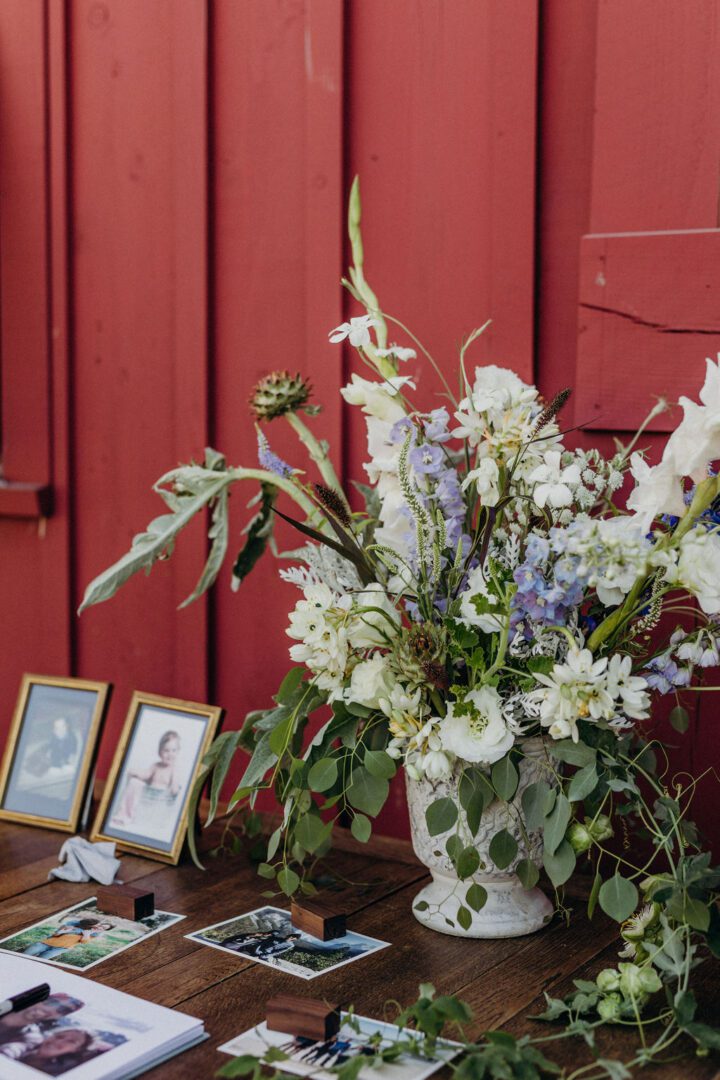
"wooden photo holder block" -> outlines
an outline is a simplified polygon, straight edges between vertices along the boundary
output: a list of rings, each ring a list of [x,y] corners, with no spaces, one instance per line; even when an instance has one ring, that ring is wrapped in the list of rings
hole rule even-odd
[[[299,1036],[323,1042],[337,1034],[340,1028],[340,1005],[316,999],[299,997],[288,995],[279,995],[267,1001],[266,1010],[266,1022],[268,1030],[277,1031],[294,1036]]]
[[[96,905],[98,910],[104,913],[118,916],[136,922],[153,915],[155,910],[154,892],[131,886],[114,884],[106,887],[98,887],[96,895]]]
[[[293,900],[291,907],[291,920],[293,927],[311,936],[323,941],[332,940],[343,936],[346,932],[346,914],[334,911],[329,907],[319,902],[305,899],[301,902]]]

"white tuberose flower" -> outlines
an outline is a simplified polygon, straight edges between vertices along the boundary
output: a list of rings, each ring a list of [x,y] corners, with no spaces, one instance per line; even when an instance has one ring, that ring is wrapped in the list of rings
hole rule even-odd
[[[562,452],[557,450],[548,450],[544,455],[544,461],[531,472],[528,478],[529,482],[536,484],[533,493],[534,502],[541,509],[548,505],[554,508],[569,506],[573,500],[573,491],[582,481],[580,469],[576,462],[562,468],[561,460]]]
[[[466,761],[491,764],[503,757],[514,743],[514,736],[508,728],[502,715],[500,697],[495,688],[486,686],[468,693],[463,702],[449,702],[446,716],[439,724],[439,732],[443,749]]]
[[[371,340],[369,329],[373,326],[378,326],[380,322],[368,315],[354,317],[329,332],[329,339],[331,343],[339,343],[349,337],[350,344],[356,347],[361,347],[370,344]]]

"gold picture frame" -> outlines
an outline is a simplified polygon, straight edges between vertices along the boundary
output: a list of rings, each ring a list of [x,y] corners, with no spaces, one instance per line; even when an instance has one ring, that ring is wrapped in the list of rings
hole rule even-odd
[[[85,810],[89,810],[90,787],[101,733],[112,688],[110,683],[77,678],[44,676],[26,673],[23,677],[0,769],[0,819],[73,833],[77,831]],[[57,803],[57,816],[50,812]],[[63,799],[61,791],[69,792]]]
[[[132,698],[90,836],[91,841],[110,840],[120,849],[174,865],[178,863],[188,828],[187,812],[189,799],[202,761],[222,720],[224,710],[218,707],[136,691]]]

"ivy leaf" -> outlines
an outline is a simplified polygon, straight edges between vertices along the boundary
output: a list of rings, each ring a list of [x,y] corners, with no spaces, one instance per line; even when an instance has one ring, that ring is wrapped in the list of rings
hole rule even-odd
[[[373,775],[364,767],[360,767],[353,772],[351,784],[347,792],[347,798],[351,806],[373,817],[377,815],[387,799],[389,792],[389,784],[387,780]]]
[[[552,854],[545,850],[543,858],[543,865],[553,885],[558,888],[568,880],[574,871],[576,863],[576,856],[569,842],[564,838],[556,851]]]
[[[607,915],[619,923],[628,918],[638,906],[639,896],[637,888],[633,883],[616,872],[613,877],[604,882],[599,891],[598,897],[600,906]]]
[[[436,836],[448,831],[453,828],[457,821],[458,815],[457,806],[451,798],[441,798],[430,804],[426,810],[426,822],[430,836]]]
[[[489,846],[489,853],[490,857],[498,869],[502,870],[509,866],[517,854],[518,846],[516,840],[508,830],[502,829],[493,836]]]
[[[308,773],[308,783],[310,790],[317,792],[323,792],[328,790],[336,783],[338,775],[338,765],[336,759],[330,758],[322,758],[313,764]]]
[[[549,816],[545,819],[544,830],[544,844],[546,852],[551,855],[555,854],[563,839],[571,816],[570,803],[564,794],[560,793],[556,798],[555,805]]]
[[[515,871],[523,886],[527,890],[534,888],[539,880],[539,870],[531,860],[526,858],[520,861]]]
[[[517,789],[519,778],[519,774],[513,762],[508,754],[494,765],[491,772],[492,784],[499,797],[506,802],[511,800]]]
[[[361,843],[367,843],[370,839],[372,828],[370,820],[364,814],[355,814],[351,823],[351,833],[354,838]]]
[[[549,785],[544,781],[538,781],[529,785],[522,793],[521,802],[525,823],[528,830],[532,831],[537,829],[542,825],[545,815],[545,802],[550,790]]]

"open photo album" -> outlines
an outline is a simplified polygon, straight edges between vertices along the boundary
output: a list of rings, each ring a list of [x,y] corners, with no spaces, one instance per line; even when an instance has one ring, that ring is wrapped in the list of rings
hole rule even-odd
[[[127,1080],[187,1049],[207,1037],[201,1020],[143,1000],[59,969],[53,969],[32,959],[0,954],[0,997],[15,996],[45,981],[50,984],[50,995],[45,1001],[0,1017],[0,1077],[4,1080],[39,1080],[43,1076],[61,1076],[69,1080]]]

